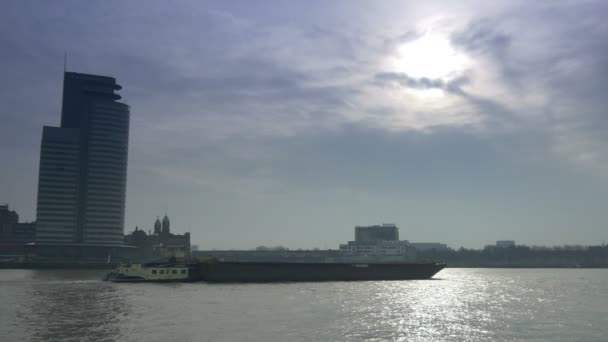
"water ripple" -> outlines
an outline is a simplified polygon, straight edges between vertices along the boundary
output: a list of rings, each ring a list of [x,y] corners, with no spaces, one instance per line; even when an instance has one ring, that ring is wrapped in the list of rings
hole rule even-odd
[[[608,270],[570,270],[446,269],[440,273],[440,279],[416,281],[346,282],[230,285],[188,284],[116,284],[99,281],[100,272],[48,271],[22,271],[0,270],[0,324],[6,341],[293,341],[558,341],[602,341],[608,333]]]

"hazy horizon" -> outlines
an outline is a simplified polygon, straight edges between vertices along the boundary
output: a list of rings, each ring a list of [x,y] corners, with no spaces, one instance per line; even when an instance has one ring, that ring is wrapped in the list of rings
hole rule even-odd
[[[333,248],[353,238],[353,226],[394,223],[400,228],[400,238],[416,242],[441,242],[453,247],[480,247],[506,238],[527,245],[600,244],[606,239],[606,205],[608,201],[607,102],[603,80],[608,74],[608,3],[599,1],[558,1],[539,4],[522,1],[403,2],[325,1],[292,2],[184,1],[86,1],[6,1],[0,14],[0,72],[5,78],[0,93],[0,153],[4,162],[0,172],[0,203],[8,202],[24,221],[34,220],[42,126],[59,124],[65,51],[69,71],[112,76],[124,87],[119,93],[131,108],[125,232],[151,229],[157,216],[169,215],[173,232],[192,232],[192,243],[203,249],[231,249],[281,245],[291,248]]]

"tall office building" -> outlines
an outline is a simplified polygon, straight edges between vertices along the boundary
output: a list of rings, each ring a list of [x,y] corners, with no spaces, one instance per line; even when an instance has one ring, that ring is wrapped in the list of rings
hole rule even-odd
[[[121,89],[114,78],[80,73],[65,72],[64,77],[62,111],[60,127],[44,127],[41,146],[37,210],[36,245],[119,246],[123,244],[127,167],[129,123],[129,106],[117,101],[122,98],[114,92]]]

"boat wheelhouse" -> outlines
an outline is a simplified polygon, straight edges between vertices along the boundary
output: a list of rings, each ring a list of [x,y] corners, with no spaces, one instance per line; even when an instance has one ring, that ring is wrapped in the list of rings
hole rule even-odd
[[[115,282],[161,282],[184,281],[195,280],[196,268],[195,266],[183,263],[165,263],[152,262],[148,263],[127,263],[119,265],[114,271],[109,273],[104,279]]]

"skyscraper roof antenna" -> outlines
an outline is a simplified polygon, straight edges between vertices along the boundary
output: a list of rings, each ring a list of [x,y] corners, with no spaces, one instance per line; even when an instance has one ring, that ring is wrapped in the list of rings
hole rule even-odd
[[[65,50],[64,53],[64,74],[67,70],[67,50]]]

